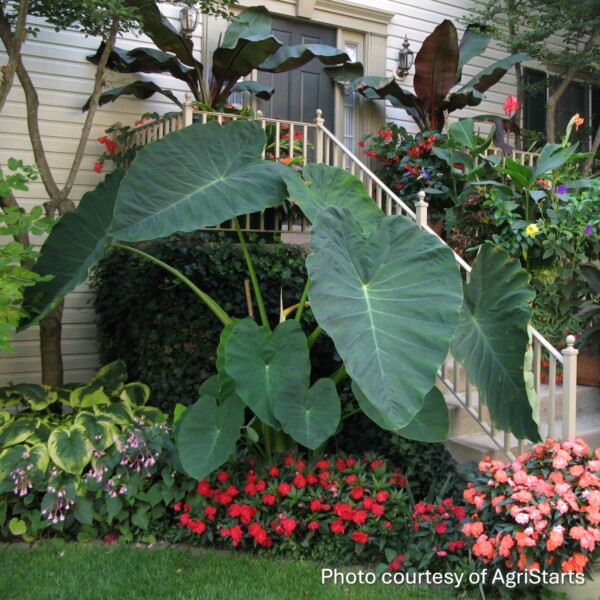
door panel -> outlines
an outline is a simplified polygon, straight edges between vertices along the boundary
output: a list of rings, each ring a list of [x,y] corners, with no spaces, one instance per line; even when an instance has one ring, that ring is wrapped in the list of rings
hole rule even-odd
[[[299,69],[285,73],[272,74],[258,71],[258,81],[274,87],[275,92],[270,101],[258,100],[257,107],[265,116],[307,122],[312,122],[315,117],[315,112],[319,107],[323,112],[326,127],[334,128],[334,84],[324,72],[324,64],[315,59]],[[336,46],[336,30],[331,28],[302,21],[295,21],[272,17],[272,32],[284,45],[317,44]]]

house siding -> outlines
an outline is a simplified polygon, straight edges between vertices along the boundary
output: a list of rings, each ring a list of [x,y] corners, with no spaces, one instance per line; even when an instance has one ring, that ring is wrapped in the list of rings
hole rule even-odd
[[[95,52],[100,40],[71,31],[56,33],[53,28],[38,20],[39,33],[37,38],[28,39],[23,49],[24,59],[40,94],[40,125],[51,169],[60,187],[68,176],[71,159],[77,146],[84,117],[80,108],[92,91],[95,67],[84,59]],[[397,66],[397,54],[406,33],[414,52],[418,50],[423,41],[445,17],[453,20],[462,34],[463,28],[456,22],[473,4],[464,0],[459,7],[453,3],[432,0],[408,1],[380,0],[376,5],[393,15],[387,29],[388,36],[384,64],[371,66],[371,74],[392,76]],[[66,299],[63,324],[63,353],[66,382],[85,381],[93,375],[99,363],[96,348],[92,293],[87,285],[82,285]],[[155,111],[161,114],[175,109],[171,102],[159,99],[145,102],[130,98],[123,98],[98,110],[80,171],[70,197],[76,202],[104,177],[93,172],[93,164],[105,148],[96,141],[106,128],[119,121],[124,124],[131,124],[145,111]],[[4,164],[11,155],[28,163],[33,163],[27,128],[23,92],[16,81],[0,118],[0,164]],[[0,353],[0,386],[10,382],[39,382],[41,378],[37,326],[16,335],[14,342],[16,353]],[[514,92],[514,73],[509,73],[488,95],[479,107],[459,111],[456,116],[465,117],[480,114],[501,114],[505,97]],[[474,59],[464,70],[464,81],[486,66],[506,55],[505,51],[492,43],[484,58]],[[47,201],[47,196],[41,182],[31,184],[30,192],[18,194],[19,203],[27,209]],[[415,132],[416,127],[403,111],[387,105],[385,119],[395,121]],[[148,78],[173,90],[182,100],[186,90],[181,81],[153,75]],[[127,49],[144,45],[153,46],[148,39],[128,36],[118,40],[117,45]],[[107,88],[115,87],[137,78],[128,75],[108,74]],[[280,14],[295,15],[295,2],[279,2]],[[316,15],[332,10],[330,0],[316,0]],[[177,27],[178,8],[166,5],[162,9]],[[199,24],[194,40],[195,48],[202,48],[201,28]],[[405,81],[407,88],[412,86],[414,67]],[[0,45],[0,64],[6,63],[6,55]],[[371,0],[351,3],[369,8]],[[267,7],[275,13],[272,6],[266,1]]]

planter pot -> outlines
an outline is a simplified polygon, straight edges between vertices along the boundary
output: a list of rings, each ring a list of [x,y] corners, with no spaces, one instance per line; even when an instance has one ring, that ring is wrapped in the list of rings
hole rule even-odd
[[[577,358],[577,383],[580,385],[600,387],[600,381],[597,380],[600,378],[600,355],[587,354],[580,352]]]

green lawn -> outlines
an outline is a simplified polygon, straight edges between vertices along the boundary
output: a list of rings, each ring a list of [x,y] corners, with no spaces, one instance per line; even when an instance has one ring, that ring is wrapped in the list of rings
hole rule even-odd
[[[321,584],[321,565],[304,561],[287,561],[258,558],[247,554],[167,548],[145,549],[123,546],[67,544],[59,541],[51,541],[30,548],[24,545],[0,546],[0,599],[44,600],[61,599],[86,600],[126,600],[131,599],[156,600],[201,599],[236,600],[299,600],[304,599],[327,600],[342,599],[447,600],[458,595],[451,591],[429,588],[404,587],[380,583],[348,585]],[[350,570],[358,572],[358,567]]]

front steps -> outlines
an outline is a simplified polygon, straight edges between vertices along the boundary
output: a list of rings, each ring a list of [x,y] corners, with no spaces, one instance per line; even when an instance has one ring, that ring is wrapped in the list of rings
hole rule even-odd
[[[445,394],[450,416],[450,429],[448,439],[445,444],[450,453],[460,465],[473,460],[477,462],[488,456],[495,460],[508,461],[506,455],[481,428],[477,422],[467,411],[448,391],[444,385],[439,386]],[[577,437],[581,437],[593,448],[600,447],[600,388],[577,386],[577,401],[576,424]],[[547,408],[548,386],[541,386],[539,397],[541,406],[541,433],[543,438],[548,437]],[[562,423],[560,419],[562,412],[562,387],[558,387],[556,399],[556,417],[554,437],[559,440],[562,436]],[[517,456],[520,452],[517,440],[510,435],[510,449]],[[476,412],[478,408],[477,393],[473,392],[472,406]],[[504,439],[504,434],[497,434],[497,439],[502,443]],[[528,442],[524,443],[524,451],[528,450]],[[487,409],[483,407],[483,414],[487,415]]]

